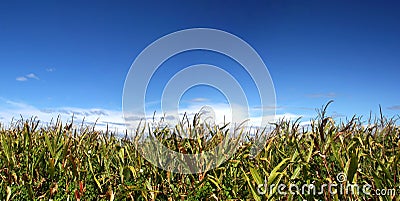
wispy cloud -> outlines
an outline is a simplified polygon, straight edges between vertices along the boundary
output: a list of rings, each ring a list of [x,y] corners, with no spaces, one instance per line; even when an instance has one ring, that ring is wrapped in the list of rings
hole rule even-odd
[[[251,109],[256,110],[260,110],[264,109],[265,110],[282,110],[286,108],[283,106],[265,106],[263,107],[259,106],[255,106]]]
[[[387,109],[392,110],[400,110],[400,105],[396,105],[392,106],[387,108]]]
[[[32,73],[31,73],[29,74],[28,74],[24,76],[20,76],[16,78],[16,81],[28,81],[30,79],[34,79],[38,80],[40,79],[36,74]]]
[[[210,100],[206,98],[192,98],[194,99],[190,99],[189,102],[193,102],[197,103],[202,102],[207,102]]]
[[[20,82],[26,81],[29,79],[23,76],[20,77],[18,77],[17,76],[16,81],[22,81]]]
[[[83,120],[87,124],[93,124],[96,122],[96,128],[103,131],[107,128],[123,132],[127,127],[129,132],[136,128],[141,123],[145,122],[153,124],[153,114],[144,117],[134,113],[131,114],[127,113],[123,114],[121,110],[113,110],[97,108],[87,108],[65,107],[49,108],[41,109],[29,104],[0,98],[0,117],[3,117],[2,121],[11,121],[12,118],[18,118],[22,116],[24,118],[38,117],[41,122],[46,123],[59,116],[63,122],[70,122],[74,115],[74,121],[76,126],[80,126]],[[258,114],[259,112],[251,110],[251,108],[244,107],[240,105],[231,105],[224,103],[213,103],[207,105],[212,108],[212,111],[215,124],[220,125],[224,123],[232,122],[232,125],[248,120],[246,126],[259,127],[265,126],[280,119],[293,120],[305,115],[290,113],[281,113],[274,115],[273,114],[262,117]],[[193,103],[184,108],[179,109],[178,113],[170,111],[163,111],[163,113],[158,113],[154,115],[155,124],[162,118],[169,125],[174,125],[183,118],[183,113],[185,113],[189,119],[193,119],[194,115],[200,111],[204,104],[198,103]]]
[[[46,71],[49,72],[53,72],[57,69],[53,68],[47,68]]]
[[[106,128],[107,123],[113,126],[109,128],[116,129],[123,132],[125,123],[123,117],[122,112],[117,110],[111,110],[95,108],[84,108],[62,107],[56,108],[40,109],[32,105],[27,104],[22,102],[13,101],[2,98],[0,98],[0,117],[2,117],[2,123],[6,123],[14,118],[20,118],[21,116],[26,119],[33,117],[38,117],[39,120],[44,123],[49,123],[53,119],[59,116],[63,122],[70,122],[74,114],[74,122],[76,122],[76,125],[80,125],[84,119],[84,123],[91,124],[98,122],[96,128],[101,130]]]
[[[19,108],[24,108],[28,109],[27,108],[31,109],[32,107],[30,105],[20,102],[13,101],[2,98],[0,100],[4,101],[7,105],[12,107]]]
[[[302,111],[304,111],[300,113],[309,113],[309,111],[315,111],[316,108],[300,106],[284,105],[275,106],[263,106],[265,107],[255,106],[251,109],[254,111],[255,111],[263,109],[266,110],[271,110],[276,109],[274,110],[281,113],[284,112]]]
[[[333,111],[331,115],[333,118],[340,118],[345,117],[347,116],[341,113],[336,112],[338,111]]]
[[[29,73],[31,74],[27,74],[26,77],[29,78],[39,80],[39,79],[40,78],[33,73]]]
[[[328,92],[330,93],[321,93],[307,94],[306,96],[310,98],[333,98],[337,97],[337,94],[333,92]]]
[[[51,114],[59,113],[57,114],[75,115],[88,116],[96,115],[100,117],[103,116],[108,116],[108,114],[106,110],[98,109],[89,109],[83,110],[80,108],[71,108],[65,107],[65,108],[47,109],[43,109],[39,111],[46,113]]]

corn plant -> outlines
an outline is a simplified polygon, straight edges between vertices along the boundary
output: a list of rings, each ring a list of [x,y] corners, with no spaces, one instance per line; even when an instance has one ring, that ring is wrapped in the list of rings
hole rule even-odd
[[[0,200],[164,200],[393,200],[400,200],[398,194],[384,195],[377,195],[345,191],[338,193],[333,193],[326,189],[316,193],[308,187],[306,193],[300,189],[289,189],[291,185],[303,185],[320,187],[325,184],[346,186],[355,184],[368,186],[371,191],[388,188],[399,191],[400,157],[400,129],[395,118],[387,118],[382,115],[374,119],[370,117],[367,121],[354,117],[346,122],[337,122],[325,114],[329,103],[321,109],[308,127],[300,126],[300,119],[293,121],[281,120],[271,124],[274,129],[250,130],[246,131],[238,129],[239,135],[229,136],[229,124],[221,125],[204,125],[197,116],[191,122],[187,117],[174,127],[144,127],[131,133],[126,132],[122,135],[105,130],[96,130],[94,126],[78,126],[73,123],[64,124],[58,119],[48,125],[43,125],[35,118],[12,121],[9,126],[0,125]],[[198,174],[181,174],[163,170],[147,161],[140,153],[149,147],[143,146],[143,139],[155,138],[174,152],[196,154],[211,150],[227,137],[231,137],[231,142],[224,147],[237,146],[236,152],[227,160],[216,168]],[[203,165],[208,162],[200,160],[194,164],[184,163],[186,158],[177,158],[159,157],[159,164],[179,161],[183,168],[198,165]],[[260,134],[267,134],[266,145],[257,156],[252,155],[251,149]],[[186,139],[178,136],[190,136]]]

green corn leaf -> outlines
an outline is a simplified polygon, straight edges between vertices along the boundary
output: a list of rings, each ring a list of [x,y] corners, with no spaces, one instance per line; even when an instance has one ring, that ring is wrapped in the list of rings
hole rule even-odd
[[[271,172],[268,177],[268,186],[270,186],[275,179],[280,173],[277,171],[280,171],[282,166],[286,164],[286,162],[290,160],[290,158],[286,158],[280,162]]]
[[[47,144],[47,147],[49,150],[51,154],[51,157],[56,157],[55,151],[52,143],[50,142],[49,137],[47,133],[45,133],[44,135],[46,146]]]
[[[250,172],[254,180],[256,181],[257,185],[262,184],[263,184],[262,178],[261,177],[258,172],[255,168],[250,167]]]
[[[258,194],[254,188],[253,184],[252,183],[246,173],[243,169],[242,167],[241,170],[247,182],[253,196],[253,199],[257,201],[261,201],[261,197]]]
[[[308,156],[307,154],[306,162],[309,163],[311,159],[314,149],[314,141],[311,141],[311,145],[309,149]]]
[[[347,178],[349,182],[354,182],[353,179],[355,173],[356,173],[358,166],[358,162],[359,160],[356,153],[354,151],[351,155],[351,159],[350,160],[348,169],[347,174]]]

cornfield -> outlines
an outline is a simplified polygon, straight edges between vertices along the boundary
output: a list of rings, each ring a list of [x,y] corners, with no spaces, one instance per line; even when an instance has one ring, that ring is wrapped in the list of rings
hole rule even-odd
[[[272,130],[260,130],[256,132],[268,132],[267,144],[258,155],[252,157],[250,148],[256,137],[251,133],[243,133],[238,149],[231,158],[218,167],[202,173],[192,174],[182,174],[169,172],[152,165],[139,154],[141,143],[137,137],[143,134],[144,130],[137,129],[134,134],[121,137],[112,132],[97,130],[93,127],[78,127],[70,123],[64,124],[59,120],[48,126],[42,126],[37,119],[19,120],[8,126],[0,125],[0,200],[227,200],[400,200],[400,180],[400,129],[395,118],[387,118],[382,115],[365,121],[355,116],[346,122],[336,122],[333,118],[325,115],[328,104],[318,111],[318,116],[311,120],[311,125],[307,127],[300,126],[300,119],[295,121],[283,120],[271,124]],[[204,127],[198,120],[194,122],[177,125],[175,129],[162,127],[151,130],[152,135],[174,151],[185,153],[197,153],[209,149],[219,143],[228,134],[228,126],[212,126]],[[189,132],[195,130],[203,135],[197,140],[187,140],[174,137],[178,132]],[[357,191],[351,191],[346,188],[355,184],[361,188]],[[304,193],[302,186],[308,187]],[[368,192],[363,191],[367,186]]]

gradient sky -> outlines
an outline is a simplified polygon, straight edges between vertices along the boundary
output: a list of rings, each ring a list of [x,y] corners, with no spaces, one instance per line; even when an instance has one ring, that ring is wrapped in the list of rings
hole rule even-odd
[[[125,78],[133,61],[144,48],[162,36],[182,29],[203,27],[223,30],[236,35],[251,45],[261,56],[268,68],[275,86],[277,102],[277,115],[303,116],[306,120],[316,115],[315,108],[319,108],[331,99],[335,101],[329,109],[330,114],[340,117],[379,113],[379,103],[387,116],[398,115],[400,110],[399,76],[400,72],[400,3],[396,1],[273,1],[266,2],[249,1],[137,1],[3,1],[0,6],[0,121],[8,121],[11,116],[26,115],[38,115],[40,119],[63,114],[79,113],[83,116],[104,116],[103,123],[109,122],[120,123],[122,95]],[[200,51],[177,56],[171,59],[155,83],[160,85],[168,79],[168,75],[185,65],[212,62],[222,65],[234,65],[228,58]],[[204,91],[201,87],[185,93],[182,107],[190,107],[189,103],[207,101],[212,105],[224,99],[221,95],[212,91],[204,98]],[[246,76],[239,71],[231,71],[239,78]],[[157,92],[149,95],[149,100],[157,100]]]

